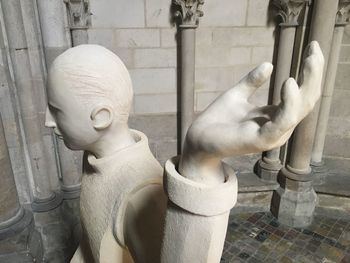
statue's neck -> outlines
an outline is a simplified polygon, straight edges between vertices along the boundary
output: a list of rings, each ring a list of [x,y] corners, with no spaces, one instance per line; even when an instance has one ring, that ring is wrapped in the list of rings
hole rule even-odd
[[[102,158],[110,156],[119,151],[136,143],[127,125],[126,125],[116,127],[111,131],[107,133],[95,143],[90,151],[97,159]]]

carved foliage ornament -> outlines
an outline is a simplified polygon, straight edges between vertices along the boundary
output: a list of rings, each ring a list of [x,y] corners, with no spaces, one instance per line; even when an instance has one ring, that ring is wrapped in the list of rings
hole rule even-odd
[[[277,17],[278,15],[281,19],[283,24],[284,23],[290,25],[298,25],[299,16],[302,10],[306,4],[310,4],[311,0],[273,0],[272,2],[272,6],[277,9]]]
[[[198,24],[199,18],[203,16],[203,12],[202,12],[201,8],[204,3],[204,0],[173,0],[174,5],[180,7],[178,8],[180,9],[175,12],[175,17],[181,19],[181,23],[182,25],[195,26]]]
[[[345,25],[349,22],[350,14],[350,0],[340,0],[339,3],[336,19],[336,24],[339,25]]]
[[[66,5],[68,13],[69,25],[72,29],[84,29],[88,27],[90,23],[90,18],[91,14],[89,8],[89,1],[87,0],[63,0]]]

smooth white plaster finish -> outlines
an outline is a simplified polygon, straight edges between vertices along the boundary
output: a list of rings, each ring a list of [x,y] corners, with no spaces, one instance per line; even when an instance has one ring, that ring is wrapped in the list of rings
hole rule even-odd
[[[265,63],[253,70],[234,87],[221,95],[194,121],[187,134],[182,155],[168,160],[165,166],[163,191],[163,169],[150,152],[146,135],[128,128],[127,122],[133,94],[131,81],[127,69],[116,55],[101,46],[93,45],[83,45],[67,50],[52,63],[48,78],[48,107],[46,117],[46,126],[53,128],[56,134],[63,139],[67,147],[73,150],[85,150],[84,169],[80,206],[83,235],[81,243],[71,262],[220,262],[230,210],[234,205],[237,197],[237,181],[232,169],[220,161],[223,157],[264,151],[280,146],[288,139],[296,125],[311,111],[319,97],[323,68],[323,56],[318,44],[311,42],[304,64],[301,89],[292,78],[287,80],[282,88],[281,103],[276,106],[255,107],[248,99],[271,75],[273,65]]]

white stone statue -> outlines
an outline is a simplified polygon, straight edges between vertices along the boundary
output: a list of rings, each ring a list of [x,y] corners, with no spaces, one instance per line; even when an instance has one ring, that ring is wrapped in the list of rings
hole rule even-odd
[[[131,81],[127,69],[116,55],[101,46],[93,45],[83,45],[72,48],[57,57],[49,71],[48,82],[48,107],[46,117],[46,126],[51,127],[70,149],[85,151],[80,207],[83,235],[80,245],[71,262],[145,262],[149,263],[198,262],[219,263],[223,247],[230,209],[234,206],[237,196],[237,181],[232,169],[220,161],[224,157],[264,151],[280,146],[288,139],[296,125],[311,111],[320,96],[323,67],[323,56],[317,42],[311,42],[303,68],[303,77],[301,88],[292,78],[286,81],[281,93],[282,102],[277,106],[257,107],[248,102],[249,97],[268,79],[272,71],[272,64],[265,63],[253,70],[234,87],[221,95],[194,121],[187,134],[182,155],[168,160],[165,166],[163,187],[163,170],[150,151],[146,136],[140,132],[128,128],[127,122],[133,94]]]

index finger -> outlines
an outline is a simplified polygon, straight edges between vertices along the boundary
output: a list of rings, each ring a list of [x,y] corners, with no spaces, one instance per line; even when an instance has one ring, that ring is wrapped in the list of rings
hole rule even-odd
[[[268,80],[272,73],[273,67],[274,66],[270,63],[266,62],[257,67],[246,75],[233,89],[232,87],[232,92],[235,93],[239,94],[239,96],[244,98],[247,99],[252,96],[257,89],[258,88],[264,83]]]

